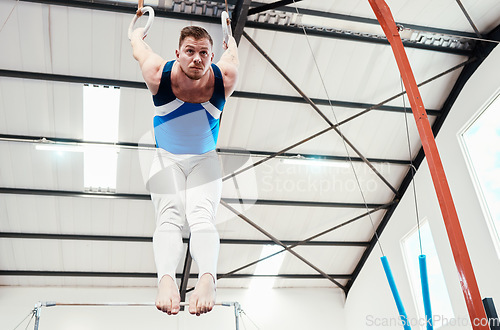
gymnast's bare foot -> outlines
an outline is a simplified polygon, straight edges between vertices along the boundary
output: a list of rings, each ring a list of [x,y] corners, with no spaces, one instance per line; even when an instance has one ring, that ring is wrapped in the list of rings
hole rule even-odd
[[[189,301],[189,312],[198,316],[202,314],[210,312],[213,308],[215,304],[216,290],[215,285],[215,281],[211,274],[207,273],[202,275],[197,284],[194,291],[191,295]]]
[[[180,295],[178,289],[174,280],[168,274],[162,277],[158,286],[158,293],[155,304],[158,310],[161,310],[169,315],[173,314],[174,315],[178,313],[180,309]]]

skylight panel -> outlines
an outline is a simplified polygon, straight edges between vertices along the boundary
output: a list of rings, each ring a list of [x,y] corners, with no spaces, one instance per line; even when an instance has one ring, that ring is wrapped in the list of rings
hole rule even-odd
[[[275,278],[271,276],[278,274],[284,259],[285,253],[279,253],[279,254],[258,263],[255,270],[254,275],[258,275],[252,281],[250,285],[250,290],[267,290],[272,289],[275,281]],[[262,249],[259,259],[261,259],[284,249],[282,246],[276,245],[265,245]],[[259,277],[259,275],[271,275],[268,277]]]
[[[92,85],[86,85],[83,87],[84,141],[116,143],[118,140],[118,129],[120,98],[120,89],[115,87]],[[103,146],[84,146],[84,186],[86,190],[104,192],[112,192],[116,190],[116,184],[117,162],[119,149],[115,147]]]

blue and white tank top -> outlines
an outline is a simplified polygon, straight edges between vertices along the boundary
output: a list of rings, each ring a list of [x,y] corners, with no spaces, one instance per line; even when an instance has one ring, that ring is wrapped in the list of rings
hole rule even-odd
[[[153,96],[153,101],[155,106],[154,131],[157,147],[164,149],[173,154],[202,154],[214,150],[216,146],[219,130],[219,121],[225,102],[225,95],[222,74],[219,68],[214,64],[211,65],[215,77],[215,81],[213,95],[209,101],[201,103],[191,103],[182,101],[175,96],[171,87],[171,73],[173,65],[175,61],[170,61],[165,64],[163,71],[159,88],[157,94]]]

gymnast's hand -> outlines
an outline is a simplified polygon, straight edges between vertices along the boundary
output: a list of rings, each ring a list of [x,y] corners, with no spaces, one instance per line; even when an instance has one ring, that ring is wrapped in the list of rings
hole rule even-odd
[[[132,33],[131,40],[135,40],[133,39],[137,38],[141,40],[145,39],[147,35],[145,33],[145,29],[144,27],[140,27],[135,29],[134,29]]]

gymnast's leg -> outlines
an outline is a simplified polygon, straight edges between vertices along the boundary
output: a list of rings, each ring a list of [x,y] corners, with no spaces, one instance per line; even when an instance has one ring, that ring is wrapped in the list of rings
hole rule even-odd
[[[216,289],[217,264],[219,252],[220,240],[215,224],[216,211],[220,201],[222,189],[221,169],[217,153],[213,151],[192,158],[191,171],[188,176],[186,186],[186,218],[191,230],[190,247],[191,254],[199,269],[199,277],[194,292],[190,295],[189,306],[189,313],[199,315],[211,311],[215,303]]]
[[[156,213],[156,229],[153,236],[153,247],[158,276],[158,293],[155,304],[158,309],[169,314],[177,314],[180,309],[180,297],[178,288],[175,279],[176,270],[183,253],[182,231],[185,221],[185,188],[186,178],[182,168],[181,164],[171,157],[172,155],[160,150],[156,154],[152,165],[148,189],[149,188]]]

